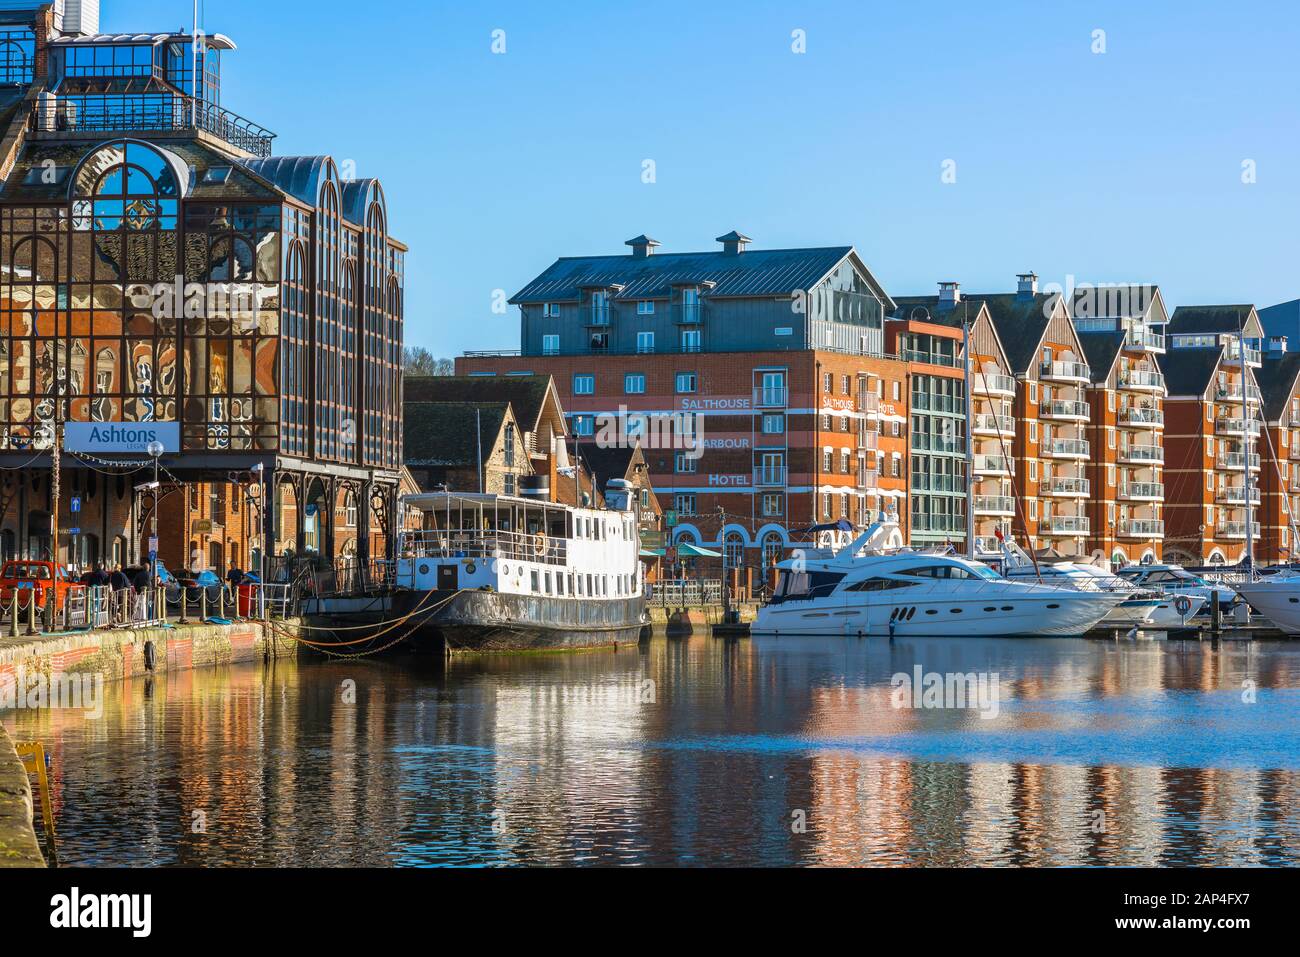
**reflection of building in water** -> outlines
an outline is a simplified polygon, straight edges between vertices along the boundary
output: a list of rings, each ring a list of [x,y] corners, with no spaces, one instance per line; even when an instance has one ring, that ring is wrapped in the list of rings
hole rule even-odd
[[[151,510],[160,512],[160,554],[170,567],[249,565],[253,550],[381,557],[391,544],[401,460],[401,358],[405,248],[389,235],[386,198],[378,180],[352,178],[329,157],[271,157],[272,134],[226,109],[220,98],[221,60],[235,45],[220,33],[200,37],[196,70],[193,37],[180,33],[98,35],[96,16],[70,16],[34,2],[2,4],[0,41],[32,55],[0,62],[0,464],[30,470],[0,486],[0,556],[57,554],[72,563],[139,561],[145,551]],[[161,500],[138,499],[110,461],[139,461],[143,453],[119,456],[108,446],[65,457],[57,543],[51,544],[50,452],[66,422],[151,427],[169,444]],[[269,505],[261,517],[250,502],[251,468],[265,466]],[[72,497],[83,507],[69,520]]]

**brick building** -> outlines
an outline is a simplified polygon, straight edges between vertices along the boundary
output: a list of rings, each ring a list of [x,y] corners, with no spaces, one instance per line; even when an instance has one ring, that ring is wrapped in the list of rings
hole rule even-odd
[[[1256,559],[1259,563],[1295,561],[1296,533],[1300,525],[1300,353],[1285,351],[1285,340],[1273,340],[1269,345],[1278,347],[1264,353],[1261,366],[1256,373],[1262,400],[1262,423],[1259,521],[1261,526],[1261,537]]]

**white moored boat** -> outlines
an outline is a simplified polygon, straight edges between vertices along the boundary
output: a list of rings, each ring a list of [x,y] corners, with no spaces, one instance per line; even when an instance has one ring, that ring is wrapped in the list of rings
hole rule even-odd
[[[1007,579],[980,562],[945,554],[933,554],[903,550],[867,555],[871,541],[886,529],[877,523],[842,550],[829,557],[796,556],[778,564],[779,580],[772,599],[760,610],[750,632],[755,635],[813,635],[979,637],[1077,636],[1088,632],[1126,599],[1127,593],[1073,589]]]
[[[1140,588],[1109,571],[1084,562],[1071,561],[1039,562],[1037,566],[1022,564],[1006,568],[1006,575],[1013,580],[1035,580],[1047,584],[1087,591],[1109,591],[1125,596],[1123,601],[1104,618],[1101,625],[1165,630],[1185,628],[1206,603],[1203,597],[1189,595],[1181,596],[1165,595],[1153,590]]]
[[[636,498],[624,480],[612,480],[607,486],[604,509],[574,507],[538,498],[452,492],[406,496],[402,504],[423,513],[423,529],[402,533],[394,584],[394,611],[420,626],[420,635],[440,639],[452,651],[491,651],[602,646],[638,640],[646,604]]]
[[[1288,635],[1300,635],[1300,573],[1290,569],[1253,580],[1248,579],[1231,587],[1257,612],[1266,618]]]

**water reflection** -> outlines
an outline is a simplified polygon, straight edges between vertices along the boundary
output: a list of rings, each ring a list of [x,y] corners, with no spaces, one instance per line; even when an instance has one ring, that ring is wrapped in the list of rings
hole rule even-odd
[[[1070,641],[720,641],[699,637],[608,653],[439,661],[420,659],[241,666],[109,684],[104,718],[93,722],[74,711],[4,712],[0,717],[15,736],[42,739],[50,751],[64,862],[83,865],[778,864],[845,865],[1295,865],[1300,857],[1300,646],[1292,644],[1120,643]],[[997,673],[1000,693],[996,718],[968,709],[894,708],[890,677],[918,666],[927,672]]]

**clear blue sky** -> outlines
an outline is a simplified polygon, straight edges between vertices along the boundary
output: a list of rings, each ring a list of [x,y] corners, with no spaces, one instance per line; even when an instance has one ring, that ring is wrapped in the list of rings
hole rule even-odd
[[[455,3],[448,0],[205,0],[207,30],[230,34],[241,48],[225,58],[225,105],[278,132],[278,154],[328,153],[385,182],[393,234],[409,244],[406,340],[441,355],[518,345],[518,312],[492,313],[493,290],[512,294],[560,255],[625,253],[623,240],[646,231],[671,252],[714,248],[713,237],[737,227],[763,247],[852,244],[894,295],[931,292],[939,279],[956,279],[972,292],[1014,288],[1014,273],[1033,268],[1044,282],[1154,281],[1162,285],[1169,306],[1205,302],[1272,303],[1300,296],[1300,66],[1300,4],[1289,2],[876,3],[836,1]],[[172,29],[190,23],[189,0],[104,0],[104,31]],[[490,52],[494,29],[506,30],[506,54]],[[791,52],[794,29],[806,30],[806,54]],[[940,182],[943,161],[956,161],[956,183]],[[645,158],[657,164],[654,185],[640,181]],[[1242,162],[1256,163],[1257,183],[1242,184]],[[1091,52],[1098,29],[1105,31],[1105,54]]]

